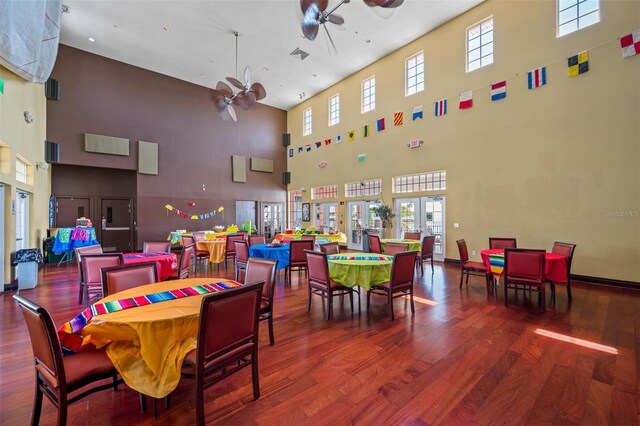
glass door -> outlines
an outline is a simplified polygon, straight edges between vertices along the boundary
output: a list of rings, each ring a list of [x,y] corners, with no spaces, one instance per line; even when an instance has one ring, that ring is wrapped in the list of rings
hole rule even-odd
[[[396,213],[395,224],[395,238],[402,238],[405,232],[410,231],[417,231],[421,232],[423,237],[429,235],[436,235],[434,247],[434,260],[444,261],[445,247],[445,196],[433,196],[431,197],[400,198],[395,200],[395,209]]]
[[[284,211],[284,203],[262,203],[262,215],[261,232],[266,238],[269,241],[273,239],[277,233],[281,233],[283,229]]]
[[[405,232],[410,232],[419,230],[421,228],[420,211],[420,198],[405,198],[403,199],[396,199],[394,209],[396,215],[394,237],[397,238],[403,238]]]
[[[28,248],[29,244],[29,194],[21,191],[16,191],[16,208],[15,212],[16,216],[16,242],[15,249],[18,250]]]
[[[331,231],[335,231],[337,227],[337,203],[319,203],[315,204],[314,211],[313,223],[317,230],[321,231],[323,233],[327,234]]]
[[[373,200],[371,201],[351,201],[347,203],[348,218],[347,229],[347,237],[348,241],[347,248],[355,250],[363,250],[363,239],[362,230],[381,230],[381,221],[379,217],[373,213],[371,208],[380,204],[380,200]]]

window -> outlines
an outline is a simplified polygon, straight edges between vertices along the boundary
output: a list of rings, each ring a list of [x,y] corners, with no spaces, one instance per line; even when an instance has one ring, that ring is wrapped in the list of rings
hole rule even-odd
[[[424,57],[423,52],[421,52],[406,59],[406,96],[408,96],[424,90]]]
[[[330,185],[326,186],[312,187],[311,190],[311,200],[333,199],[338,198],[338,185]]]
[[[393,178],[393,184],[392,193],[406,193],[427,191],[444,190],[446,189],[446,171],[436,171],[434,172],[428,172],[411,175],[399,176]]]
[[[594,24],[600,22],[599,7],[599,0],[557,0],[557,36],[560,37]]]
[[[313,109],[309,108],[303,111],[303,136],[311,135],[312,131],[312,110]]]
[[[27,183],[27,165],[24,161],[19,158],[16,158],[16,179],[18,182]]]
[[[493,42],[494,38],[493,33],[493,18],[492,16],[468,28],[467,29],[467,72],[473,71],[489,64],[493,63],[493,58],[494,46]]]
[[[337,125],[340,121],[340,103],[339,94],[336,94],[329,99],[329,126]]]
[[[380,195],[382,191],[382,179],[374,179],[360,182],[354,182],[345,184],[345,195],[347,198]]]
[[[302,190],[289,191],[289,211],[290,209],[289,218],[289,228],[294,229],[301,226],[302,218]]]
[[[371,111],[375,109],[375,75],[362,82],[362,107],[361,112],[363,113]]]

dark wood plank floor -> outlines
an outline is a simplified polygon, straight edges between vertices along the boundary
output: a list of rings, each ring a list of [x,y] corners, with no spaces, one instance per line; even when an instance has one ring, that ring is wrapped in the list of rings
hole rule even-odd
[[[368,424],[379,425],[402,424],[539,424],[634,425],[639,423],[640,317],[640,292],[573,283],[573,304],[567,302],[565,287],[559,287],[556,305],[543,314],[538,312],[535,300],[512,295],[509,308],[504,307],[502,294],[488,296],[483,278],[471,277],[469,288],[458,289],[459,270],[456,266],[436,264],[434,275],[429,272],[416,284],[416,314],[412,316],[404,299],[395,301],[396,320],[391,323],[383,299],[373,298],[371,312],[361,311],[351,315],[348,304],[335,306],[332,321],[325,321],[323,306],[319,298],[313,300],[311,312],[306,312],[307,288],[304,280],[294,278],[292,287],[277,286],[275,300],[275,346],[269,346],[266,323],[262,323],[259,355],[261,398],[253,402],[249,369],[207,390],[207,422],[219,424]],[[29,337],[11,292],[3,294],[0,310],[0,425],[26,425],[32,408],[34,374]],[[194,385],[184,380],[173,394],[170,410],[161,409],[159,418],[140,412],[137,394],[125,386],[95,394],[70,407],[69,424],[125,425],[130,424],[192,424],[194,420]],[[49,309],[58,325],[80,312],[77,303],[78,272],[75,266],[45,265],[37,288],[20,293]],[[541,336],[535,333],[538,328],[617,348],[617,355]],[[55,424],[57,411],[44,399],[42,424]],[[212,270],[197,276],[232,276],[228,273]]]

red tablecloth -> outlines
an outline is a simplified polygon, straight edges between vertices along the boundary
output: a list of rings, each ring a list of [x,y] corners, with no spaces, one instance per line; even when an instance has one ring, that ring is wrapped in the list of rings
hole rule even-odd
[[[548,252],[546,252],[545,259],[545,278],[556,283],[567,283],[567,268],[566,257],[562,255]],[[489,272],[491,269],[489,255],[496,254],[500,254],[504,255],[504,249],[484,249],[480,251],[482,260]]]
[[[170,253],[132,253],[128,254],[124,254],[124,263],[127,264],[141,263],[154,261],[156,263],[159,281],[163,281],[170,277],[177,268],[177,258],[176,254]]]

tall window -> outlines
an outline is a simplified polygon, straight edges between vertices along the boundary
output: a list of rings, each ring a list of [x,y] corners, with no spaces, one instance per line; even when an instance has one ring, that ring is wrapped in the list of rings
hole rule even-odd
[[[467,29],[467,72],[473,71],[477,69],[493,63],[494,43],[493,18],[492,16],[468,28]]]
[[[368,196],[379,195],[382,193],[382,179],[373,179],[369,180],[360,182],[353,182],[345,184],[345,195],[347,198]]]
[[[420,52],[406,59],[406,96],[408,96],[424,90],[424,56],[423,52]]]
[[[303,136],[311,135],[312,131],[312,110],[313,109],[309,108],[303,111]]]
[[[289,219],[289,228],[294,229],[301,226],[302,220],[302,190],[289,191],[289,212],[290,210]]]
[[[25,162],[18,158],[16,158],[16,179],[18,182],[27,183],[27,165]]]
[[[362,101],[362,105],[361,112],[363,113],[371,111],[375,109],[375,75],[362,82],[362,90],[361,88],[362,95],[361,97]]]
[[[338,197],[338,185],[326,185],[328,186],[311,187],[311,199],[314,200],[330,199],[334,199]]]
[[[557,0],[557,36],[560,37],[594,24],[600,21],[599,6],[599,0]]]
[[[329,98],[329,126],[337,125],[340,121],[340,102],[339,93]]]
[[[392,193],[405,193],[429,191],[442,190],[446,190],[446,171],[441,171],[427,172],[423,173],[393,177],[392,182]]]

